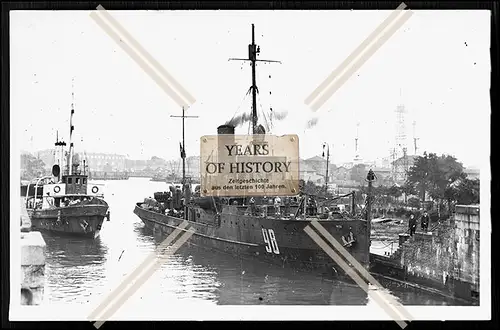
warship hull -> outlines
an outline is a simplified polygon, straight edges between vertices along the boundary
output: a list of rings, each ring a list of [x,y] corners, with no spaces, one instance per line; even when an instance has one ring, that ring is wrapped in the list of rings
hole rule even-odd
[[[96,238],[99,234],[103,223],[107,215],[108,205],[86,205],[84,206],[70,206],[58,208],[41,210],[28,209],[27,211],[30,218],[33,230],[42,231],[46,231],[60,234],[90,238]]]
[[[207,217],[201,217],[197,211],[188,212],[188,219],[167,215],[143,208],[140,203],[136,203],[134,212],[153,233],[167,236],[180,226],[182,222],[186,221],[190,224],[186,228],[192,227],[195,231],[186,244],[205,248],[215,252],[231,254],[239,258],[256,260],[281,267],[287,267],[301,271],[313,271],[333,279],[346,280],[350,282],[350,278],[334,260],[324,252],[321,247],[303,230],[310,224],[310,220],[301,220],[281,219],[229,214],[221,214],[220,218],[214,217],[213,223],[197,221]],[[362,266],[368,269],[369,257],[367,226],[364,220],[353,219],[351,220],[317,220],[338,242],[342,242],[342,237],[352,232],[356,242],[346,249]]]

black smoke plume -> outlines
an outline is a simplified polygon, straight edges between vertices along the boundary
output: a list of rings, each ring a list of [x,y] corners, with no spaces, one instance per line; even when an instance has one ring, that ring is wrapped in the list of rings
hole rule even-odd
[[[252,122],[252,118],[251,114],[247,113],[241,113],[243,114],[234,117],[226,122],[225,125],[230,125],[234,127],[238,127],[248,122]],[[288,111],[278,112],[273,111],[271,116],[276,120],[280,121],[281,120],[285,119],[288,115]]]
[[[238,127],[245,123],[250,122],[252,121],[252,117],[251,115],[247,113],[243,113],[243,114],[236,116],[226,122],[225,125],[230,125],[234,127]]]

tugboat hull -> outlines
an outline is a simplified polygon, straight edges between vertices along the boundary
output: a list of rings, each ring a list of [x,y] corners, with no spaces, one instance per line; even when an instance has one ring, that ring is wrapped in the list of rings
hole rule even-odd
[[[85,206],[70,206],[62,208],[58,208],[41,210],[28,210],[28,214],[31,220],[33,230],[46,231],[62,234],[91,238],[95,238],[98,236],[105,218],[107,217],[108,205],[87,205]]]
[[[321,248],[303,229],[310,224],[309,220],[275,219],[260,217],[226,214],[221,214],[220,223],[217,219],[213,225],[189,220],[189,227],[195,228],[195,232],[190,238],[186,244],[190,244],[218,252],[227,253],[246,259],[252,259],[282,267],[288,267],[303,271],[314,271],[336,279],[351,280],[340,267]],[[353,219],[354,220],[317,220],[338,242],[342,244],[342,237],[352,232],[356,241],[352,246],[345,248],[366,270],[369,264],[369,252],[367,246],[366,221]],[[181,218],[170,216],[145,209],[138,203],[133,211],[144,223],[146,227],[156,233],[167,236],[175,230],[185,220]]]

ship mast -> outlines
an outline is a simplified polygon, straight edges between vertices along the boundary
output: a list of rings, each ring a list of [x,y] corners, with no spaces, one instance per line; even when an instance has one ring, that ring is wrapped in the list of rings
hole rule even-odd
[[[329,160],[330,154],[329,145],[328,143],[324,143],[323,146],[323,150],[326,148],[326,166],[325,185],[325,194],[328,194],[328,188],[329,170]],[[323,157],[325,156],[325,152],[323,151]]]
[[[181,147],[182,169],[182,180],[183,190],[184,188],[186,176],[185,161],[186,156],[185,147],[185,118],[198,118],[198,116],[186,116],[185,113],[185,107],[182,107],[182,116],[177,116],[171,115],[171,117],[176,118],[182,118],[182,142]]]
[[[56,149],[56,162],[60,169],[60,171],[64,171],[63,162],[64,164],[64,148],[66,145],[65,141],[59,140],[58,133],[58,131],[56,131],[56,141],[55,145]],[[58,176],[58,182],[60,179],[60,173]]]
[[[257,47],[255,43],[255,33],[254,24],[252,24],[252,43],[249,47],[249,58],[251,62],[252,72],[252,126],[252,130],[253,134],[256,134],[257,123],[258,117],[257,112],[256,95],[257,91],[256,80],[256,57],[261,47]]]
[[[73,163],[72,165],[73,159],[72,155],[73,151],[73,147],[72,136],[74,128],[73,123],[72,125],[73,120],[74,110],[74,87],[73,89],[74,83],[74,77],[72,80],[72,101],[71,105],[70,124],[69,147],[68,164],[69,168],[68,169],[68,174],[70,175],[74,174],[72,172]]]
[[[252,90],[252,133],[255,134],[257,133],[257,123],[258,119],[257,110],[257,102],[256,98],[258,90],[256,83],[256,62],[270,62],[281,63],[280,61],[270,60],[261,60],[257,59],[257,55],[260,53],[260,46],[255,45],[255,31],[254,24],[252,24],[252,43],[248,47],[249,54],[248,59],[236,58],[230,58],[229,60],[251,61],[252,71],[252,86],[250,87]]]

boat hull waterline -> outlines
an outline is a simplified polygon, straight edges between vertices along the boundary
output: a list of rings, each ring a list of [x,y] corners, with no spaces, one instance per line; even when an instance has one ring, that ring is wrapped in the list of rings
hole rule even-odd
[[[220,225],[213,225],[186,220],[178,217],[166,215],[142,208],[141,203],[137,203],[134,212],[142,221],[149,230],[162,235],[169,235],[185,221],[190,224],[186,228],[192,227],[195,231],[186,244],[190,244],[216,252],[230,254],[243,259],[257,260],[265,263],[302,271],[313,271],[328,277],[351,282],[350,278],[342,269],[304,230],[310,224],[311,220],[299,220],[263,218],[230,214],[220,214]],[[366,221],[358,219],[350,219],[348,220],[317,220],[338,242],[342,242],[342,236],[347,237],[351,231],[356,241],[352,246],[344,248],[367,270],[369,263],[369,255],[366,251]]]
[[[62,208],[39,210],[27,210],[31,220],[33,230],[46,231],[72,236],[95,238],[99,235],[103,223],[107,215],[108,205],[89,205],[85,206],[70,206]]]

